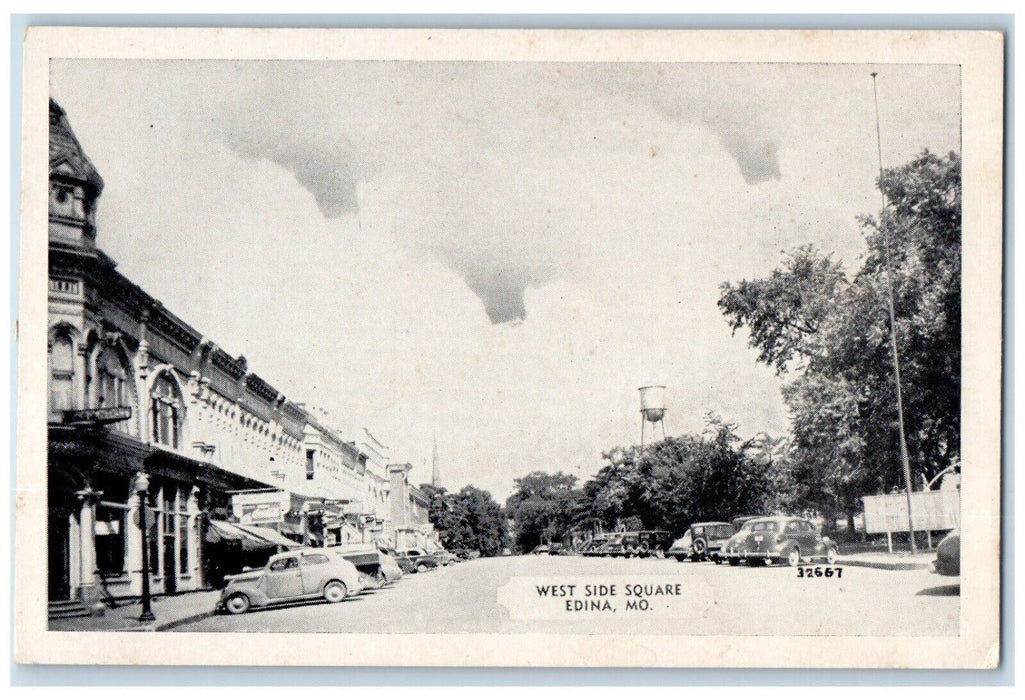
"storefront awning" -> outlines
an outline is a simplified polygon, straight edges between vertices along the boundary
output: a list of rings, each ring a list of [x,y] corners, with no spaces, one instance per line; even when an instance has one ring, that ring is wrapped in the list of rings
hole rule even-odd
[[[273,529],[245,524],[232,524],[236,528],[268,541],[276,545],[292,549],[302,547],[303,545],[282,535]]]
[[[210,520],[205,541],[212,543],[223,541],[236,541],[241,543],[243,549],[247,551],[266,549],[272,549],[282,546],[288,548],[298,548],[302,545],[286,538],[271,530],[252,526],[235,524],[219,520]]]

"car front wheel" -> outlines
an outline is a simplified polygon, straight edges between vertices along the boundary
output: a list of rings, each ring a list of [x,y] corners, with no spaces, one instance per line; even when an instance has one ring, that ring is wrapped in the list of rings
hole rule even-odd
[[[347,596],[347,589],[344,583],[337,581],[331,581],[324,587],[324,598],[329,603],[337,603],[343,601]]]
[[[232,614],[243,614],[249,610],[251,604],[249,599],[245,594],[239,593],[235,593],[226,600],[225,605],[225,609]]]
[[[417,566],[417,571],[420,573],[424,573],[429,570],[429,568],[426,564],[422,563]]]
[[[825,560],[828,565],[836,564],[835,563],[838,557],[838,550],[834,547],[828,547],[826,553]]]
[[[786,560],[787,565],[791,567],[797,566],[800,562],[800,551],[795,548],[790,551],[787,555]]]

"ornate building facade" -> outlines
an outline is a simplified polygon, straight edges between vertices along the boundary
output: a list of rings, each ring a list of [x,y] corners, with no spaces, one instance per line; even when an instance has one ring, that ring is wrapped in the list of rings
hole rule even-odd
[[[48,575],[50,600],[78,599],[90,603],[104,597],[137,595],[142,587],[144,541],[152,591],[165,594],[207,587],[238,563],[238,549],[296,543],[315,545],[355,542],[400,544],[392,524],[391,487],[379,443],[346,441],[324,415],[288,398],[249,368],[246,358],[231,355],[118,272],[115,263],[96,246],[95,212],[105,184],[74,135],[63,109],[50,100],[49,288],[48,295]],[[408,501],[408,489],[395,496]]]

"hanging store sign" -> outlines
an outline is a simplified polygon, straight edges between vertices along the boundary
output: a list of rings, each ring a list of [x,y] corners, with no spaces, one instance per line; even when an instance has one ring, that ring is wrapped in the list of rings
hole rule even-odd
[[[130,406],[121,406],[119,407],[112,407],[76,410],[67,410],[63,412],[63,420],[65,424],[103,424],[119,422],[130,419],[132,415],[132,410]]]
[[[231,510],[234,517],[239,523],[257,524],[262,523],[277,523],[283,521],[289,506],[289,493],[282,491],[274,492],[240,493],[231,495]]]

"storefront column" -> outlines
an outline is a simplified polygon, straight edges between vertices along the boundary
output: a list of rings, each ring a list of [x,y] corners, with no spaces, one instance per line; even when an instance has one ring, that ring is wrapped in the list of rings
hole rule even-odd
[[[186,538],[187,570],[193,582],[193,588],[198,589],[203,588],[205,584],[202,577],[201,556],[202,539],[200,535],[199,520],[199,501],[200,489],[197,485],[190,489],[186,504],[187,518]]]
[[[81,552],[82,548],[81,543],[82,538],[79,520],[80,514],[71,513],[67,516],[69,531],[68,547],[69,549],[69,588],[71,595],[75,595],[78,590],[81,583]]]
[[[126,523],[126,568],[130,575],[131,581],[131,594],[135,596],[141,595],[142,589],[142,537],[139,527],[140,510],[139,505],[139,498],[136,485],[138,481],[138,476],[130,482]]]
[[[96,577],[97,569],[95,539],[95,507],[103,493],[88,488],[75,493],[80,502],[79,523],[78,583],[76,589],[78,598],[88,605],[97,602],[100,597],[100,592]]]

